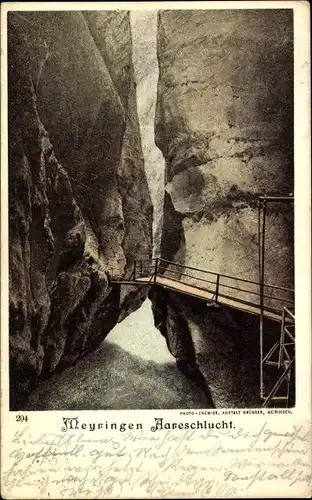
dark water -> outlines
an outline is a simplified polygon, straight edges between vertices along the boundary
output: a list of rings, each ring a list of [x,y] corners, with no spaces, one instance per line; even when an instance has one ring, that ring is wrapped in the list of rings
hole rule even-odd
[[[207,408],[208,404],[203,392],[177,369],[174,359],[167,350],[165,342],[161,335],[154,327],[149,301],[145,301],[141,309],[131,315],[116,327],[98,349],[73,366],[41,383],[30,397],[24,409],[31,410],[77,410],[120,409],[182,409]]]

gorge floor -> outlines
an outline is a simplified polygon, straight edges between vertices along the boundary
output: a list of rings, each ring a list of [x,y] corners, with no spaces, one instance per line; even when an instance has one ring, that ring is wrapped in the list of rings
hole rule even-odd
[[[76,364],[40,383],[30,396],[25,406],[24,410],[104,410],[135,409],[184,409],[207,408],[207,399],[201,390],[178,370],[174,359],[168,351],[165,341],[154,326],[150,301],[147,299],[140,308],[115,327],[98,349],[81,360]]]

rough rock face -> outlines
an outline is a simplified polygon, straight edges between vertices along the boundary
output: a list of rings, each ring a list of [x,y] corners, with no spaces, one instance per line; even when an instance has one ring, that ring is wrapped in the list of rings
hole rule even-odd
[[[182,264],[259,282],[258,224],[257,203],[259,194],[290,194],[293,190],[293,69],[292,10],[241,10],[160,11],[158,17],[158,45],[159,75],[156,117],[156,142],[166,158],[166,173],[162,244],[162,257]],[[183,318],[184,326],[177,329],[176,336],[183,328],[195,347],[195,357],[211,388],[215,403],[225,406],[250,404],[251,392],[247,386],[253,382],[243,372],[242,364],[255,365],[251,355],[238,347],[250,334],[250,328],[243,328],[247,318],[233,318],[234,313],[213,311],[202,303],[201,313],[196,315],[190,304],[187,308],[179,294],[170,294],[163,316],[169,318],[164,330],[172,350],[171,333],[178,323],[177,317]],[[276,285],[293,287],[293,261],[292,206],[276,204],[267,208],[265,281]],[[154,306],[160,309],[163,292],[154,293]],[[235,342],[232,335],[234,321],[240,342]],[[190,356],[177,350],[176,358]],[[230,366],[223,377],[223,363]],[[250,294],[240,293],[240,298],[248,299]],[[210,360],[224,360],[218,364]],[[164,324],[163,318],[157,322]]]
[[[121,196],[123,215],[123,235],[122,246],[126,261],[125,272],[132,268],[134,259],[147,258],[151,253],[151,222],[153,218],[153,209],[149,193],[145,172],[136,99],[136,85],[132,57],[132,41],[130,37],[125,37],[124,33],[130,33],[130,22],[129,13],[124,11],[117,12],[109,11],[102,12],[85,12],[84,15],[87,20],[90,30],[105,61],[115,87],[118,91],[123,107],[127,112],[127,121],[122,145],[121,158],[116,173],[119,192]],[[127,286],[122,288],[120,299],[123,306],[119,321],[123,320],[129,309],[133,308],[134,300],[139,307],[146,295],[145,290]],[[117,229],[112,224],[111,228],[112,238]],[[142,236],[148,234],[148,239]]]
[[[135,99],[135,87],[131,62],[131,36],[128,12],[99,13],[100,18],[86,18],[80,12],[9,13],[9,168],[10,238],[10,354],[11,408],[18,408],[26,395],[39,379],[75,361],[98,345],[121,317],[138,307],[143,299],[142,292],[137,297],[135,292],[109,286],[107,275],[112,272],[122,275],[135,257],[151,255],[152,209],[144,170]],[[117,38],[114,55],[110,49],[111,28]],[[98,22],[106,22],[106,29],[97,35]]]

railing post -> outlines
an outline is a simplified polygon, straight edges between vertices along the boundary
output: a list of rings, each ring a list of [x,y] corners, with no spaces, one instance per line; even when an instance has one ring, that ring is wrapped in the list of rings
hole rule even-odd
[[[156,280],[158,268],[158,258],[156,258],[155,263],[154,277],[154,281],[156,284]]]
[[[218,301],[219,285],[220,279],[220,275],[218,274],[217,273],[216,289],[215,299],[216,303]]]
[[[133,265],[133,278],[135,282],[136,279],[136,260],[135,258]]]

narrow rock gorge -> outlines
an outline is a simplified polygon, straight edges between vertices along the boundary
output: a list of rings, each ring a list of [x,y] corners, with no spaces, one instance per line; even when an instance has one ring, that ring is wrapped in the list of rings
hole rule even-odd
[[[10,409],[19,408],[29,392],[44,378],[76,362],[99,345],[116,323],[141,305],[146,295],[145,289],[110,287],[108,275],[123,275],[132,264],[134,257],[146,257],[152,254],[152,206],[145,173],[136,105],[136,90],[132,62],[132,47],[129,12],[123,11],[102,12],[11,12],[8,16],[9,143],[10,305]]]
[[[160,272],[179,280],[187,266],[238,278],[260,282],[258,196],[293,194],[293,33],[291,10],[174,10],[131,12],[121,10],[101,11],[10,12],[8,16],[9,180],[10,351],[10,409],[75,409],[247,407],[259,406],[259,316],[173,291],[165,286],[112,283],[111,277],[128,278],[135,259],[146,259],[156,255],[179,266],[163,264]],[[276,202],[267,206],[265,236],[266,253],[264,282],[293,289],[293,207]],[[277,340],[281,325],[267,318],[263,326],[269,335],[268,348]],[[250,292],[237,292],[239,299],[248,301]],[[265,306],[275,305],[275,297],[267,296]],[[67,393],[69,380],[73,390]]]
[[[190,266],[258,282],[259,278],[258,197],[262,194],[289,194],[293,192],[293,43],[291,10],[192,10],[171,11],[159,11],[157,42],[159,73],[156,120],[156,143],[166,159],[165,188],[161,256],[183,266]],[[159,288],[150,293],[154,306],[155,323],[167,340],[169,349],[186,371],[197,369],[204,377],[216,407],[259,405],[259,321],[256,317],[221,307],[210,307],[203,301],[194,300],[174,292]],[[293,208],[278,203],[267,207],[265,281],[278,286],[293,287]],[[268,323],[264,326],[271,334],[271,346],[280,326]],[[165,273],[170,274],[170,266]]]
[[[157,96],[158,69],[157,50],[157,10],[137,10],[131,12],[131,24],[133,44],[133,61],[135,70],[137,85],[137,100],[139,117],[146,174],[154,210],[153,223],[153,255],[160,256],[161,233],[163,209],[164,187],[165,160],[160,149],[155,145],[155,116]]]

